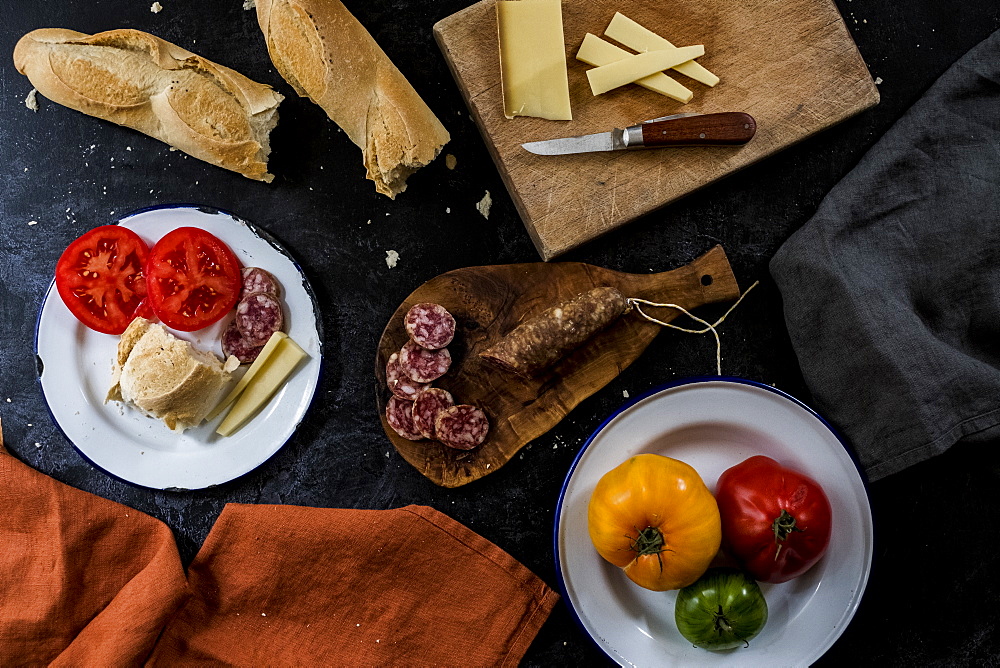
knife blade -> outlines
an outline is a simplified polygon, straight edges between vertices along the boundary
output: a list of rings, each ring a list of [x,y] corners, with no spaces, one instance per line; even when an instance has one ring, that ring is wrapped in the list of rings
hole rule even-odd
[[[743,112],[723,112],[707,114],[680,114],[658,118],[624,128],[616,128],[607,132],[524,143],[522,147],[532,153],[539,155],[557,155],[581,153],[668,147],[739,145],[749,142],[756,132],[756,122],[752,116]]]

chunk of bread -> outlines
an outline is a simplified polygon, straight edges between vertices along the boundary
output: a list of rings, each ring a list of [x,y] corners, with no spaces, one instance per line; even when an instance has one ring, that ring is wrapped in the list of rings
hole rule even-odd
[[[268,87],[152,35],[133,29],[110,30],[92,36],[66,29],[52,28],[31,31],[19,40],[14,51],[14,65],[42,95],[64,106],[143,132],[197,158],[254,179],[270,182],[274,177],[267,172],[270,133],[278,121],[277,109],[283,97]]]
[[[122,334],[113,364],[112,377],[113,382],[105,401],[120,401],[134,406],[147,415],[162,420],[170,429],[182,432],[201,423],[216,404],[222,391],[231,379],[231,372],[239,366],[239,360],[232,356],[223,364],[214,354],[194,348],[191,343],[177,338],[162,325],[137,317]]]
[[[362,151],[368,178],[374,181],[377,191],[393,199],[406,188],[406,178],[437,156],[451,137],[443,125],[361,24],[339,0],[256,0],[257,16],[272,60],[279,72],[298,93],[319,105]]]

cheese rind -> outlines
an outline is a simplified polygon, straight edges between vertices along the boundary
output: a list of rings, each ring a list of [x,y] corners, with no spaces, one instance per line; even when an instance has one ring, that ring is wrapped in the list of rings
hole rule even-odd
[[[648,76],[705,54],[703,46],[696,45],[679,48],[651,51],[631,56],[587,71],[587,76],[594,95],[598,95]]]
[[[591,33],[587,33],[576,56],[578,60],[596,67],[606,65],[632,56],[633,54],[610,43]],[[689,102],[693,96],[693,92],[675,80],[661,72],[657,72],[649,76],[636,80],[634,83],[683,103]]]
[[[499,0],[496,5],[500,54],[502,92],[505,116],[510,119],[516,116],[530,116],[553,120],[572,120],[560,0]]]
[[[616,12],[604,34],[608,37],[636,51],[643,52],[672,48],[674,44],[620,13]],[[691,61],[673,65],[673,69],[708,86],[715,86],[719,81],[719,77],[714,74],[697,62]]]
[[[270,400],[296,368],[309,355],[288,336],[278,342],[275,349],[245,388],[230,411],[216,430],[221,436],[230,436],[258,413]]]

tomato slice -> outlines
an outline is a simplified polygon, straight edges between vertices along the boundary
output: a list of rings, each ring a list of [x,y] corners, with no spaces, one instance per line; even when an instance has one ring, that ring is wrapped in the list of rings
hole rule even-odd
[[[180,331],[195,331],[217,322],[235,306],[240,296],[241,272],[239,260],[226,244],[210,233],[199,228],[181,227],[166,234],[153,247],[149,254],[146,267],[146,278],[149,306],[164,325]]]
[[[117,225],[105,225],[93,229],[76,239],[64,251],[56,264],[55,279],[57,290],[63,301],[76,318],[88,327],[102,333],[121,334],[133,319],[136,309],[146,294],[144,270],[149,250],[147,245],[135,232]]]

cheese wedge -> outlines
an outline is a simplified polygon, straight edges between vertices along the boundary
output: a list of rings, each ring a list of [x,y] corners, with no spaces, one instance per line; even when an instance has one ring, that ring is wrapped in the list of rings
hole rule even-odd
[[[587,33],[576,56],[577,59],[590,65],[598,67],[612,63],[632,56],[633,54],[610,43],[591,33]],[[661,71],[648,76],[637,80],[633,83],[683,103],[689,102],[693,96],[693,92]]]
[[[221,436],[230,436],[257,414],[271,399],[301,362],[309,355],[288,336],[279,340],[272,352],[243,390],[230,411],[216,430]]]
[[[587,75],[593,94],[598,95],[648,76],[705,54],[703,46],[696,45],[686,47],[652,51],[642,53],[598,67],[588,70]]]
[[[673,48],[673,44],[629,18],[616,12],[604,34],[608,37],[638,52],[643,52]],[[673,69],[708,86],[715,86],[720,78],[698,63],[691,61],[673,65]]]
[[[208,415],[205,419],[209,421],[213,420],[234,402],[246,388],[253,379],[265,365],[283,338],[288,338],[284,332],[278,331],[273,333],[245,374],[225,397]]]
[[[519,116],[532,116],[552,120],[572,120],[560,0],[499,0],[496,4],[500,52],[501,80],[505,116],[509,119]]]

